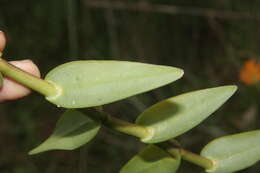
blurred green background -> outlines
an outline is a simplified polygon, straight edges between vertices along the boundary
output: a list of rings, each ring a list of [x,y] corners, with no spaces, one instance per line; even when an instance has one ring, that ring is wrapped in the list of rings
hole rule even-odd
[[[0,0],[0,29],[6,33],[8,42],[4,53],[7,60],[31,59],[39,66],[43,76],[50,70],[58,65],[72,60],[105,59],[126,60],[173,66],[184,69],[185,73],[184,77],[178,81],[162,88],[115,103],[106,105],[105,109],[112,114],[125,120],[132,121],[147,107],[161,100],[187,91],[229,84],[235,84],[239,86],[238,92],[223,106],[209,118],[191,131],[177,138],[185,148],[199,153],[203,146],[216,137],[260,128],[260,118],[259,109],[260,91],[256,85],[247,86],[239,81],[239,73],[244,61],[251,59],[260,60],[260,0],[227,0],[204,1],[196,0],[101,0],[40,0],[36,1]],[[49,103],[36,92],[30,96],[16,101],[1,103],[0,108],[0,173],[117,173],[123,165],[145,145],[136,139],[104,128],[94,140],[82,148],[72,151],[52,151],[33,156],[28,156],[27,152],[45,140],[51,133],[59,116],[64,110],[60,109]],[[202,172],[201,168],[183,161],[179,173]],[[242,171],[246,173],[260,173],[260,163]]]

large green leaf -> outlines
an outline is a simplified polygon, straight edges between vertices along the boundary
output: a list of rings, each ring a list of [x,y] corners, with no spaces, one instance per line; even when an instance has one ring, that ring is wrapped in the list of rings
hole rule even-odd
[[[121,170],[120,173],[175,173],[177,170],[180,164],[181,159],[180,155],[177,150],[176,152],[176,156],[175,157],[169,154],[160,148],[156,146],[153,145],[149,145],[141,152],[137,155],[132,158]]]
[[[61,117],[57,124],[53,134],[44,142],[36,148],[29,152],[29,154],[35,154],[46,151],[51,150],[59,149],[62,150],[72,150],[81,146],[85,144],[95,137],[100,128],[100,123],[96,121],[94,121],[83,114],[82,113],[75,110],[67,110]]]
[[[57,86],[60,91],[60,95],[45,98],[58,106],[69,108],[75,108],[90,107],[102,105],[117,101],[128,97],[154,89],[179,79],[183,74],[183,70],[174,67],[154,65],[134,62],[120,61],[101,61],[88,60],[84,61],[76,61],[67,63],[59,66],[49,72],[45,79]]]
[[[201,155],[214,161],[216,165],[211,169],[206,172],[218,173],[228,173],[235,172],[242,169],[246,168],[254,164],[260,160],[260,130],[256,130],[254,131],[246,132],[238,134],[222,137],[214,140],[205,146],[202,151]]]
[[[150,129],[152,135],[142,139],[143,142],[150,143],[155,143],[164,141],[175,137],[186,132],[196,126],[210,115],[217,109],[236,91],[237,87],[235,86],[224,86],[220,87],[200,90],[191,92],[174,97],[168,99],[160,102],[152,106],[142,113],[138,118],[136,123],[144,126]]]

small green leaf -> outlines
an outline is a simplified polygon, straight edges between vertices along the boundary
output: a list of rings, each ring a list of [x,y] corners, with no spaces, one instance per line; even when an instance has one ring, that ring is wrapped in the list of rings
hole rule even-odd
[[[98,61],[90,60],[88,61],[74,61],[59,66],[49,72],[45,79],[53,84],[60,89],[60,94],[56,96],[48,97],[46,99],[59,106],[67,108],[77,108],[98,106],[110,103],[141,93],[163,86],[178,79],[183,75],[183,71],[180,69],[172,67],[147,64],[134,62],[120,61]]]
[[[200,154],[203,156],[214,161],[214,166],[211,170],[206,170],[207,172],[216,173],[228,173],[235,172],[248,167],[254,164],[260,160],[260,130],[256,130],[254,131],[246,132],[238,134],[222,137],[214,140],[205,146]]]
[[[205,119],[210,115],[217,109],[236,91],[237,87],[235,86],[224,86],[213,88],[200,90],[187,93],[174,97],[168,99],[160,102],[152,106],[145,111],[139,116],[137,120],[137,124],[145,126],[153,132],[151,136],[141,139],[143,142],[150,143],[155,143],[165,141],[180,135],[191,129],[197,125]]]
[[[181,160],[180,154],[176,152],[176,157],[172,156],[160,148],[156,146],[152,145],[149,145],[141,152],[137,155],[132,158],[121,170],[120,173],[175,173],[177,170],[180,164]]]
[[[0,74],[0,87],[2,87],[3,83],[3,77],[1,73]]]
[[[92,120],[82,113],[75,110],[67,110],[61,117],[57,124],[53,134],[44,142],[36,148],[29,152],[29,154],[35,154],[46,151],[51,150],[59,149],[62,150],[72,150],[77,148],[85,144],[95,137],[100,128],[100,123]]]

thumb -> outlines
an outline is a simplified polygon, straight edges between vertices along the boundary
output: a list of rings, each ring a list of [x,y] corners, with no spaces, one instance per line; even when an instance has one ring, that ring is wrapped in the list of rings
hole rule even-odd
[[[4,49],[6,44],[6,40],[4,32],[0,31],[0,52],[3,52]]]
[[[6,78],[4,78],[2,88],[0,88],[0,102],[6,101],[9,100],[14,100],[25,96],[29,94],[30,92],[30,90],[29,89],[14,81],[10,79]],[[38,67],[30,60],[25,60],[21,61],[14,61],[8,62],[23,70],[36,76],[36,77],[40,77],[40,73]]]

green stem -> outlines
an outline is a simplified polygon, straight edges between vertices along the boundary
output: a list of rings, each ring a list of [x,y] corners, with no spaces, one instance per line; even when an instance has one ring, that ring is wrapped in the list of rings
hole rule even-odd
[[[3,75],[8,77],[40,93],[46,96],[54,96],[58,94],[58,91],[56,87],[52,84],[46,81],[32,75],[24,71],[23,71],[16,67],[10,64],[4,60],[0,58],[0,71]]]
[[[109,115],[107,115],[107,118],[105,122],[103,122],[105,126],[106,126],[120,132],[124,133],[141,138],[144,138],[150,135],[150,134],[147,128],[144,127],[139,125],[123,121],[119,119],[113,117]]]
[[[140,138],[144,138],[150,135],[151,135],[149,130],[146,127],[131,123],[121,120],[110,115],[109,114],[99,110],[99,111],[91,109],[84,109],[83,112],[85,113],[93,119],[101,121],[103,125],[109,128],[117,131]]]
[[[165,150],[174,157],[176,157],[177,153],[176,149],[177,151],[178,149],[180,156],[181,154],[182,159],[183,159],[194,164],[204,168],[206,169],[210,169],[214,166],[214,162],[213,161],[199,155],[186,150],[182,148],[178,148],[178,147],[172,145],[172,143],[167,141],[168,142],[158,143],[157,145]]]
[[[210,169],[214,166],[214,162],[213,161],[199,155],[183,149],[180,149],[180,152],[183,159],[197,165],[206,169]]]
[[[150,135],[151,135],[151,133],[146,127],[135,124],[134,124],[115,118],[107,113],[102,111],[99,107],[95,109],[86,109],[82,110],[86,115],[95,120],[100,121],[105,126],[109,128],[123,133],[141,138],[145,138]],[[197,165],[206,169],[210,169],[214,166],[214,162],[213,161],[194,153],[188,151],[181,148],[177,141],[172,140],[164,142],[160,143],[155,144],[165,150],[175,158],[181,157],[185,160]]]

